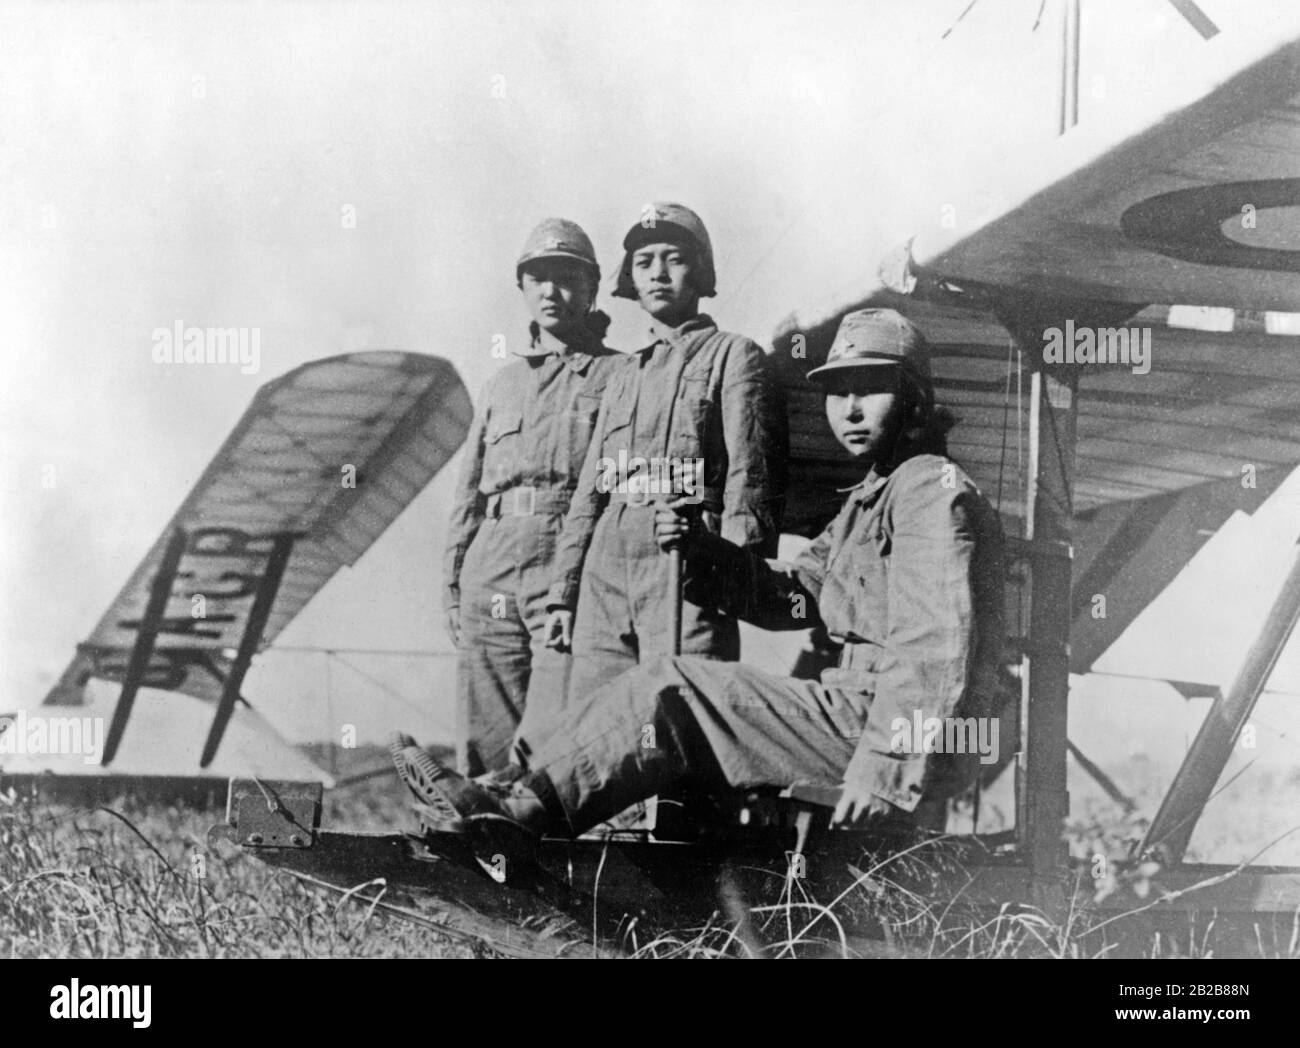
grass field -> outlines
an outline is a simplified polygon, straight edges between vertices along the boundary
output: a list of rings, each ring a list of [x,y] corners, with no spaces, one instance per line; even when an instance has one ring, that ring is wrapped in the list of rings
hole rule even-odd
[[[208,843],[207,831],[221,813],[121,799],[93,809],[44,804],[12,793],[0,795],[0,957],[461,957],[492,955],[493,949],[459,939],[431,924],[399,918],[366,900],[341,898],[260,863],[226,842]],[[631,944],[639,957],[805,956],[886,953],[957,957],[1088,957],[1106,955],[1113,948],[1086,934],[1098,918],[1082,911],[1053,921],[1028,908],[1009,906],[998,913],[963,913],[949,899],[901,889],[894,876],[902,863],[924,876],[928,856],[920,853],[864,869],[852,890],[836,898],[814,899],[799,880],[777,881],[768,896],[728,905],[702,926],[644,932]],[[324,824],[333,828],[392,830],[403,828],[408,817],[400,786],[390,777],[327,793]],[[1121,853],[1136,830],[1130,822],[1098,808],[1071,821],[1070,834],[1075,854]],[[1255,934],[1250,952],[1268,957],[1300,956],[1300,914]],[[1129,950],[1144,955],[1213,954],[1206,940],[1177,943],[1155,934]]]
[[[95,810],[46,805],[0,794],[0,957],[385,957],[470,956],[474,951],[460,943],[372,908],[331,897],[243,855],[232,845],[209,846],[205,834],[220,814],[173,806],[141,806],[125,800]],[[328,821],[380,829],[383,824],[383,792],[371,789],[331,802]]]

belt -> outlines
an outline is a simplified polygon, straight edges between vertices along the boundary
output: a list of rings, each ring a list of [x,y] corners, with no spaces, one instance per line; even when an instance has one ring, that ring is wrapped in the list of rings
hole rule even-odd
[[[489,519],[497,519],[503,516],[561,515],[567,511],[572,495],[566,490],[541,489],[527,485],[513,488],[487,496],[486,515]]]
[[[609,494],[610,503],[622,503],[634,507],[650,505],[660,502],[666,502],[680,497],[685,493],[655,493],[639,490],[635,491],[616,491]],[[715,488],[706,488],[698,502],[705,509],[715,513],[721,513],[723,505],[722,490]]]
[[[849,641],[844,643],[838,662],[838,667],[842,669],[849,669],[872,673],[877,671],[883,649],[877,644]]]
[[[878,677],[878,667],[881,651],[878,645],[849,641],[843,645],[837,666],[824,669],[820,675],[823,686],[840,689],[849,694],[858,696],[864,701],[860,708],[864,715],[875,693]]]

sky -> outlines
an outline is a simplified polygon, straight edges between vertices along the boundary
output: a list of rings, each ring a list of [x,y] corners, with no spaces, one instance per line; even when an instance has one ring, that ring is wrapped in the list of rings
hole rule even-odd
[[[979,0],[933,0],[607,3],[444,1],[429,3],[0,4],[0,450],[0,581],[0,704],[30,704],[45,692],[155,538],[261,384],[307,361],[357,348],[396,347],[447,357],[474,393],[495,367],[493,338],[519,345],[528,321],[514,284],[514,261],[529,229],[547,214],[574,218],[590,232],[608,275],[618,266],[618,243],[647,200],[681,200],[705,218],[716,249],[720,295],[707,306],[722,326],[764,342],[779,317],[844,285],[868,285],[884,252],[938,222],[947,204],[972,229],[1006,206],[1007,171],[1034,162],[1056,140],[1061,0]],[[381,736],[397,710],[418,733],[447,736],[453,678],[439,611],[440,559],[456,458],[354,569],[344,571],[281,637],[281,647],[418,649],[432,654],[403,659],[268,652],[257,659],[246,690],[271,721],[295,739],[364,715]],[[1283,3],[1201,0],[1225,34],[1207,46],[1164,0],[1099,0],[1084,5],[1081,126],[1133,127],[1236,48],[1278,35]],[[260,370],[155,363],[152,332],[177,324],[260,329]],[[600,303],[615,317],[610,343],[632,349],[644,336],[638,312],[604,293]]]

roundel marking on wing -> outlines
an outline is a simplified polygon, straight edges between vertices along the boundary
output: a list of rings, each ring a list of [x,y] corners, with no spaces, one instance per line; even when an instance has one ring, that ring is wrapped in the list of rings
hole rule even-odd
[[[1236,182],[1173,191],[1151,197],[1130,206],[1120,217],[1121,231],[1131,240],[1158,253],[1181,260],[1233,268],[1300,272],[1300,241],[1295,248],[1266,247],[1249,244],[1226,235],[1222,229],[1226,221],[1252,213],[1255,226],[1268,223],[1267,211],[1300,207],[1300,177]],[[1289,213],[1284,220],[1285,225],[1293,225]]]

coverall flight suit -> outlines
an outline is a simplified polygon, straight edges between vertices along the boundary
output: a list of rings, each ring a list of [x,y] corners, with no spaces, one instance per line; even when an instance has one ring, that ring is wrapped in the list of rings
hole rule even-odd
[[[672,653],[671,604],[667,558],[654,541],[654,499],[671,496],[602,489],[599,478],[608,475],[608,464],[635,459],[702,459],[703,475],[697,488],[704,525],[738,546],[766,555],[776,552],[783,501],[787,439],[783,396],[758,345],[741,335],[720,331],[708,316],[697,315],[634,354],[608,383],[579,485],[566,516],[547,605],[575,609],[570,701],[582,700],[593,689],[653,655]],[[712,602],[698,603],[687,597],[682,613],[682,652],[732,662],[740,656],[737,621]]]
[[[1003,642],[1002,532],[997,514],[963,471],[943,455],[916,452],[886,473],[873,471],[851,494],[835,519],[792,564],[771,561],[713,537],[688,554],[687,588],[764,629],[806,628],[820,623],[844,646],[838,667],[824,671],[820,682],[781,677],[747,667],[687,656],[653,659],[595,690],[571,711],[561,729],[537,750],[532,767],[544,773],[574,833],[583,832],[638,800],[676,786],[707,789],[782,786],[798,781],[834,787],[852,781],[905,812],[914,812],[920,802],[955,795],[972,781],[978,754],[927,753],[922,746],[895,746],[897,719],[988,717],[993,707]]]
[[[569,657],[543,645],[547,595],[560,528],[588,448],[606,381],[625,361],[624,355],[604,347],[594,334],[562,356],[538,342],[486,382],[469,436],[454,501],[444,562],[444,608],[460,608],[457,680],[457,762],[462,773],[477,774],[502,767],[508,760],[514,734],[529,704],[562,703],[567,683]]]

